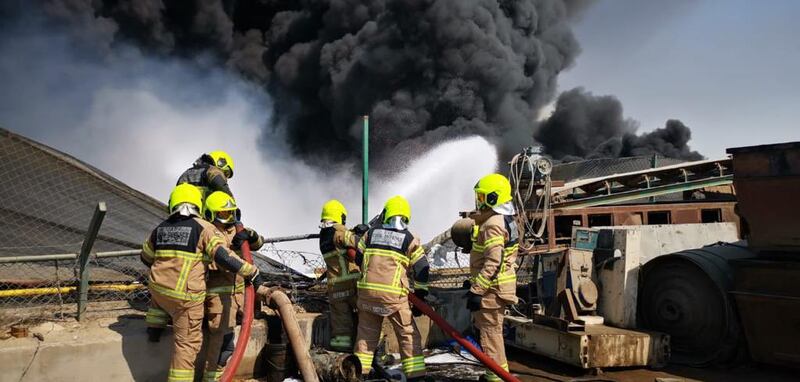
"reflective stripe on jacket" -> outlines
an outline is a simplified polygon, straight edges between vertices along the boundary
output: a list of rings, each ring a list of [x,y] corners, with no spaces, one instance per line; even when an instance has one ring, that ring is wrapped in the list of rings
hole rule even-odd
[[[355,288],[355,282],[362,276],[356,264],[347,257],[347,248],[355,248],[355,234],[348,230],[344,225],[339,224],[335,224],[329,227],[322,228],[320,232],[319,246],[327,268],[327,283],[329,292]]]
[[[516,302],[516,261],[518,249],[518,231],[513,216],[506,216],[498,214],[491,210],[487,210],[474,217],[476,221],[472,235],[472,248],[470,255],[471,291],[482,296],[488,292],[493,292],[505,301]]]
[[[207,292],[209,295],[242,293],[245,287],[244,278],[241,276],[220,267],[213,262],[209,267],[207,283]],[[231,249],[233,238],[236,234],[236,227],[232,225],[220,230],[225,238],[225,248]],[[249,247],[253,251],[258,251],[263,245],[260,235],[258,241]],[[241,251],[234,252],[241,257]]]
[[[218,248],[225,245],[224,237],[209,223],[196,217],[185,217],[178,215],[174,215],[157,226],[143,245],[142,258],[151,260],[149,286],[152,290],[165,296],[181,300],[200,301],[205,298],[206,290],[206,269]]]
[[[388,304],[396,304],[402,302],[407,302],[407,297],[409,285],[408,269],[425,256],[425,252],[418,239],[407,230],[398,230],[387,228],[372,228],[364,235],[359,243],[359,249],[363,252],[362,277],[357,283],[358,289],[359,301],[364,301]],[[427,286],[427,271],[424,280],[420,280],[420,284]]]

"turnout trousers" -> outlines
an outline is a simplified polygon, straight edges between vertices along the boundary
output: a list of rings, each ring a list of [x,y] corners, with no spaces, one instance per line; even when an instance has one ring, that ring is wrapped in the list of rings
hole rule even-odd
[[[353,288],[336,291],[329,291],[328,295],[330,303],[330,315],[331,337],[330,345],[333,350],[349,352],[353,349],[353,338],[357,317],[355,312],[357,304],[356,290],[354,286]]]
[[[374,353],[379,341],[384,318],[389,320],[394,330],[399,343],[402,367],[404,373],[407,378],[421,377],[427,374],[422,351],[421,337],[414,322],[411,309],[407,305],[384,317],[370,311],[359,306],[357,337],[354,352],[361,362],[362,368],[362,374],[366,376],[371,371]]]
[[[186,301],[165,296],[150,288],[152,302],[170,316],[173,323],[174,339],[172,356],[167,381],[171,382],[194,381],[195,362],[202,345],[202,324],[204,312],[203,301]]]
[[[508,365],[503,337],[503,319],[504,307],[488,309],[484,308],[472,313],[474,325],[479,331],[479,335],[480,344],[487,356],[496,361],[503,369],[508,370]],[[502,380],[495,374],[487,369],[485,376],[487,381],[493,382]]]
[[[205,302],[205,315],[208,326],[208,331],[204,374],[203,381],[217,381],[221,378],[225,366],[234,346],[234,332],[237,313],[243,304],[243,294],[220,293],[207,296]]]

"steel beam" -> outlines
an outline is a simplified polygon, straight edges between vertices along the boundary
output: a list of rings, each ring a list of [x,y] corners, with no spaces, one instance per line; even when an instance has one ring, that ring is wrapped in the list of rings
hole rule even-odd
[[[676,183],[644,189],[640,189],[598,196],[565,201],[553,204],[552,208],[557,209],[573,209],[590,207],[617,203],[651,197],[715,186],[727,185],[732,184],[733,178],[731,174],[726,176]]]

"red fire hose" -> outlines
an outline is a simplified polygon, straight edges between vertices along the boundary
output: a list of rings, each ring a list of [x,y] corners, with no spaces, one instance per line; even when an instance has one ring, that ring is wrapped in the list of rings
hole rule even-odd
[[[461,346],[465,348],[482,363],[503,380],[507,382],[521,382],[520,380],[501,367],[496,362],[474,346],[471,342],[466,339],[454,328],[423,301],[413,294],[409,294],[408,297],[410,302],[423,313],[429,317],[448,335],[458,342]]]
[[[231,382],[242,359],[249,340],[254,313],[255,291],[252,284],[247,283],[245,287],[244,296],[244,309],[242,321],[242,325],[235,347],[234,352],[226,366],[220,381],[227,382]],[[244,260],[252,265],[253,261],[248,241],[244,241],[241,246],[241,253]],[[236,228],[237,232],[241,232],[244,229],[242,223],[237,223]]]

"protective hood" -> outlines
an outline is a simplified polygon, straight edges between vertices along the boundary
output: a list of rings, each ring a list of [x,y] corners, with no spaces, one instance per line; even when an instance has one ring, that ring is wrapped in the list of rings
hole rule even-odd
[[[172,215],[178,214],[182,216],[201,216],[196,206],[189,203],[182,203],[177,206],[172,213]]]
[[[399,230],[404,230],[407,228],[407,224],[404,221],[402,216],[393,216],[385,223],[383,225],[384,228],[387,228]]]
[[[508,216],[517,214],[516,213],[515,208],[512,201],[510,201],[503,204],[492,207],[492,210],[499,214],[504,215],[508,215]]]
[[[319,228],[322,229],[331,227],[338,223],[335,222],[330,220],[324,220],[319,224]]]

